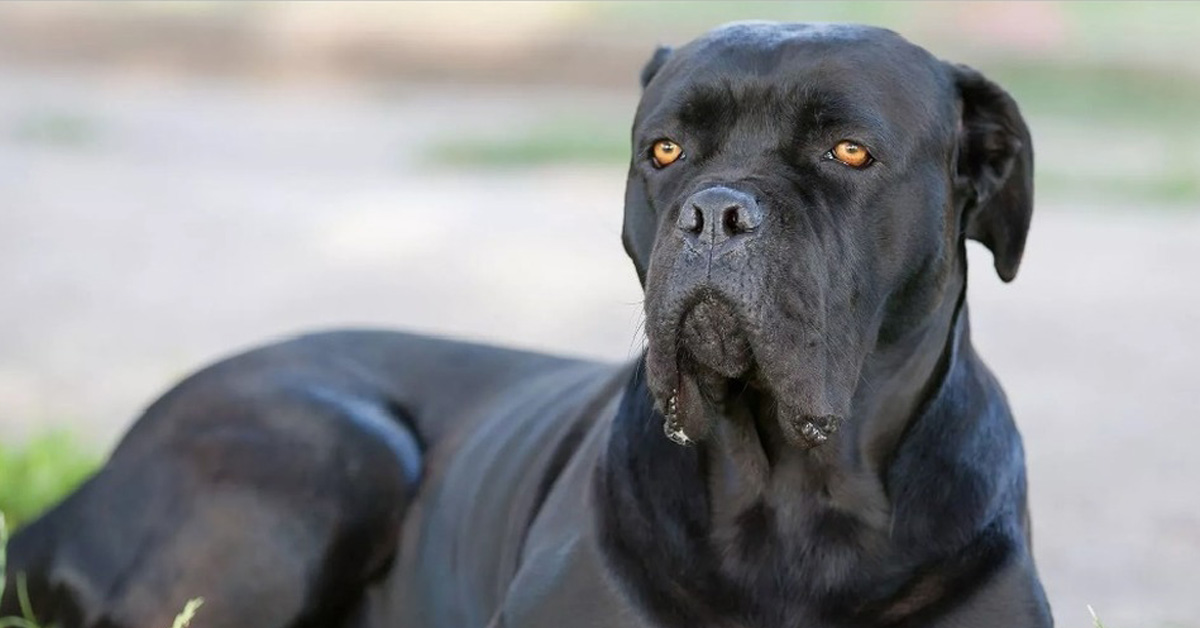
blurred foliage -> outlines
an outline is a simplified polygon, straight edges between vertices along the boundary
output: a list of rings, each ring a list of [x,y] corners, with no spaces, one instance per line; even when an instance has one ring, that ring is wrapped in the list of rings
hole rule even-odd
[[[576,115],[560,117],[525,127],[519,127],[506,134],[487,137],[464,137],[457,135],[440,139],[429,146],[427,160],[438,165],[495,168],[505,168],[573,164],[593,165],[616,164],[629,160],[628,121],[596,114],[591,116]]]
[[[45,111],[41,112],[31,112],[16,119],[11,129],[13,139],[19,142],[67,147],[79,147],[94,143],[97,138],[97,129],[94,121],[83,115],[61,111]]]
[[[1156,173],[1148,176],[1126,176],[1091,174],[1073,174],[1062,169],[1041,167],[1036,176],[1036,184],[1039,195],[1079,199],[1104,200],[1126,204],[1144,201],[1160,206],[1195,208],[1196,203],[1200,203],[1200,181],[1194,171],[1181,171]]]
[[[13,584],[21,614],[20,616],[0,617],[0,628],[43,628],[42,624],[37,620],[35,612],[31,605],[26,581],[24,573],[18,573]],[[8,584],[6,566],[8,534],[5,515],[0,510],[0,599],[4,596]],[[193,598],[187,602],[182,610],[174,619],[171,628],[187,628],[194,619],[204,602],[204,598]],[[57,624],[50,624],[45,628],[52,628]]]
[[[34,437],[19,446],[0,445],[0,512],[5,513],[10,525],[15,528],[27,523],[74,489],[99,466],[99,458],[80,446],[77,440],[64,431],[50,431]]]
[[[1038,189],[1044,195],[1082,200],[1200,206],[1200,129],[1193,120],[1200,107],[1200,69],[1180,66],[1197,60],[1178,53],[1195,47],[1191,26],[1200,22],[1200,3],[1044,3],[1051,21],[1059,22],[1045,41],[1022,45],[997,38],[976,48],[969,32],[956,32],[952,23],[973,19],[989,8],[987,3],[810,2],[806,3],[742,2],[677,3],[611,2],[588,6],[589,29],[648,33],[665,42],[683,41],[715,24],[752,17],[782,20],[866,22],[895,28],[946,58],[970,62],[1013,94],[1032,125],[1036,142]],[[627,128],[631,113],[563,116],[510,129],[507,135],[475,138],[443,137],[428,147],[430,161],[447,166],[479,168],[537,166],[552,164],[617,165],[629,162]],[[1129,146],[1121,147],[1117,138],[1130,139]],[[947,23],[930,25],[941,15]]]
[[[1033,114],[1059,116],[1101,125],[1106,122],[1139,124],[1168,131],[1190,130],[1200,106],[1200,82],[1168,72],[1106,63],[1090,63],[1085,61],[1053,60],[1036,61],[1024,59],[990,63],[985,72],[1012,93],[1023,107]]]

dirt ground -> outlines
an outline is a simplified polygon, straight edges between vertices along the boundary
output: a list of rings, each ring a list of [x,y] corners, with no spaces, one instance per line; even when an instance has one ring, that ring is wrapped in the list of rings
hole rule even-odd
[[[624,169],[609,167],[460,172],[423,168],[416,146],[441,131],[469,129],[527,117],[552,96],[534,91],[402,90],[384,97],[301,91],[259,91],[204,84],[155,85],[0,71],[0,356],[0,438],[16,439],[51,425],[64,426],[100,448],[108,448],[145,404],[172,382],[206,361],[273,338],[322,327],[371,326],[419,330],[623,361],[639,350],[640,291],[618,241]],[[1091,207],[1059,199],[1040,203],[1021,274],[1010,286],[993,276],[987,251],[974,248],[970,298],[976,343],[1005,385],[1026,439],[1037,557],[1061,627],[1090,625],[1084,604],[1093,604],[1111,627],[1200,625],[1200,460],[1194,454],[1200,435],[1200,285],[1197,281],[1200,212],[1144,207]],[[632,94],[574,94],[586,106],[632,111]]]

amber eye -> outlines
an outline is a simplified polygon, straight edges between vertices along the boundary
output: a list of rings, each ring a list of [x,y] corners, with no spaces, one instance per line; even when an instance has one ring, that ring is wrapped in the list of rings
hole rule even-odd
[[[871,155],[866,148],[861,145],[849,140],[842,140],[827,154],[832,158],[854,168],[862,168],[871,163],[873,159]]]
[[[663,139],[658,141],[653,145],[652,156],[655,167],[662,168],[675,162],[682,156],[683,152],[682,147],[668,139]]]

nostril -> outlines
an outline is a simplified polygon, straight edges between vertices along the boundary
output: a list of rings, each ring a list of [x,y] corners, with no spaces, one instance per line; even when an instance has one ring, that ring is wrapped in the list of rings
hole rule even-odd
[[[693,214],[693,220],[690,231],[695,234],[699,234],[703,232],[705,223],[704,214],[702,210],[699,206],[694,205],[692,206]]]
[[[744,233],[750,230],[750,226],[742,220],[742,215],[743,209],[739,206],[735,205],[726,208],[723,213],[723,218],[722,223],[727,234],[734,235]]]

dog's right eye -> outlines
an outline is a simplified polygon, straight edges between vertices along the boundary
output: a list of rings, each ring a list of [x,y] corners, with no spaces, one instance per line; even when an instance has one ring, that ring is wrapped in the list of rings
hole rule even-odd
[[[653,163],[656,168],[663,168],[675,162],[683,156],[683,148],[669,139],[661,139],[654,143],[651,152],[651,156]]]

